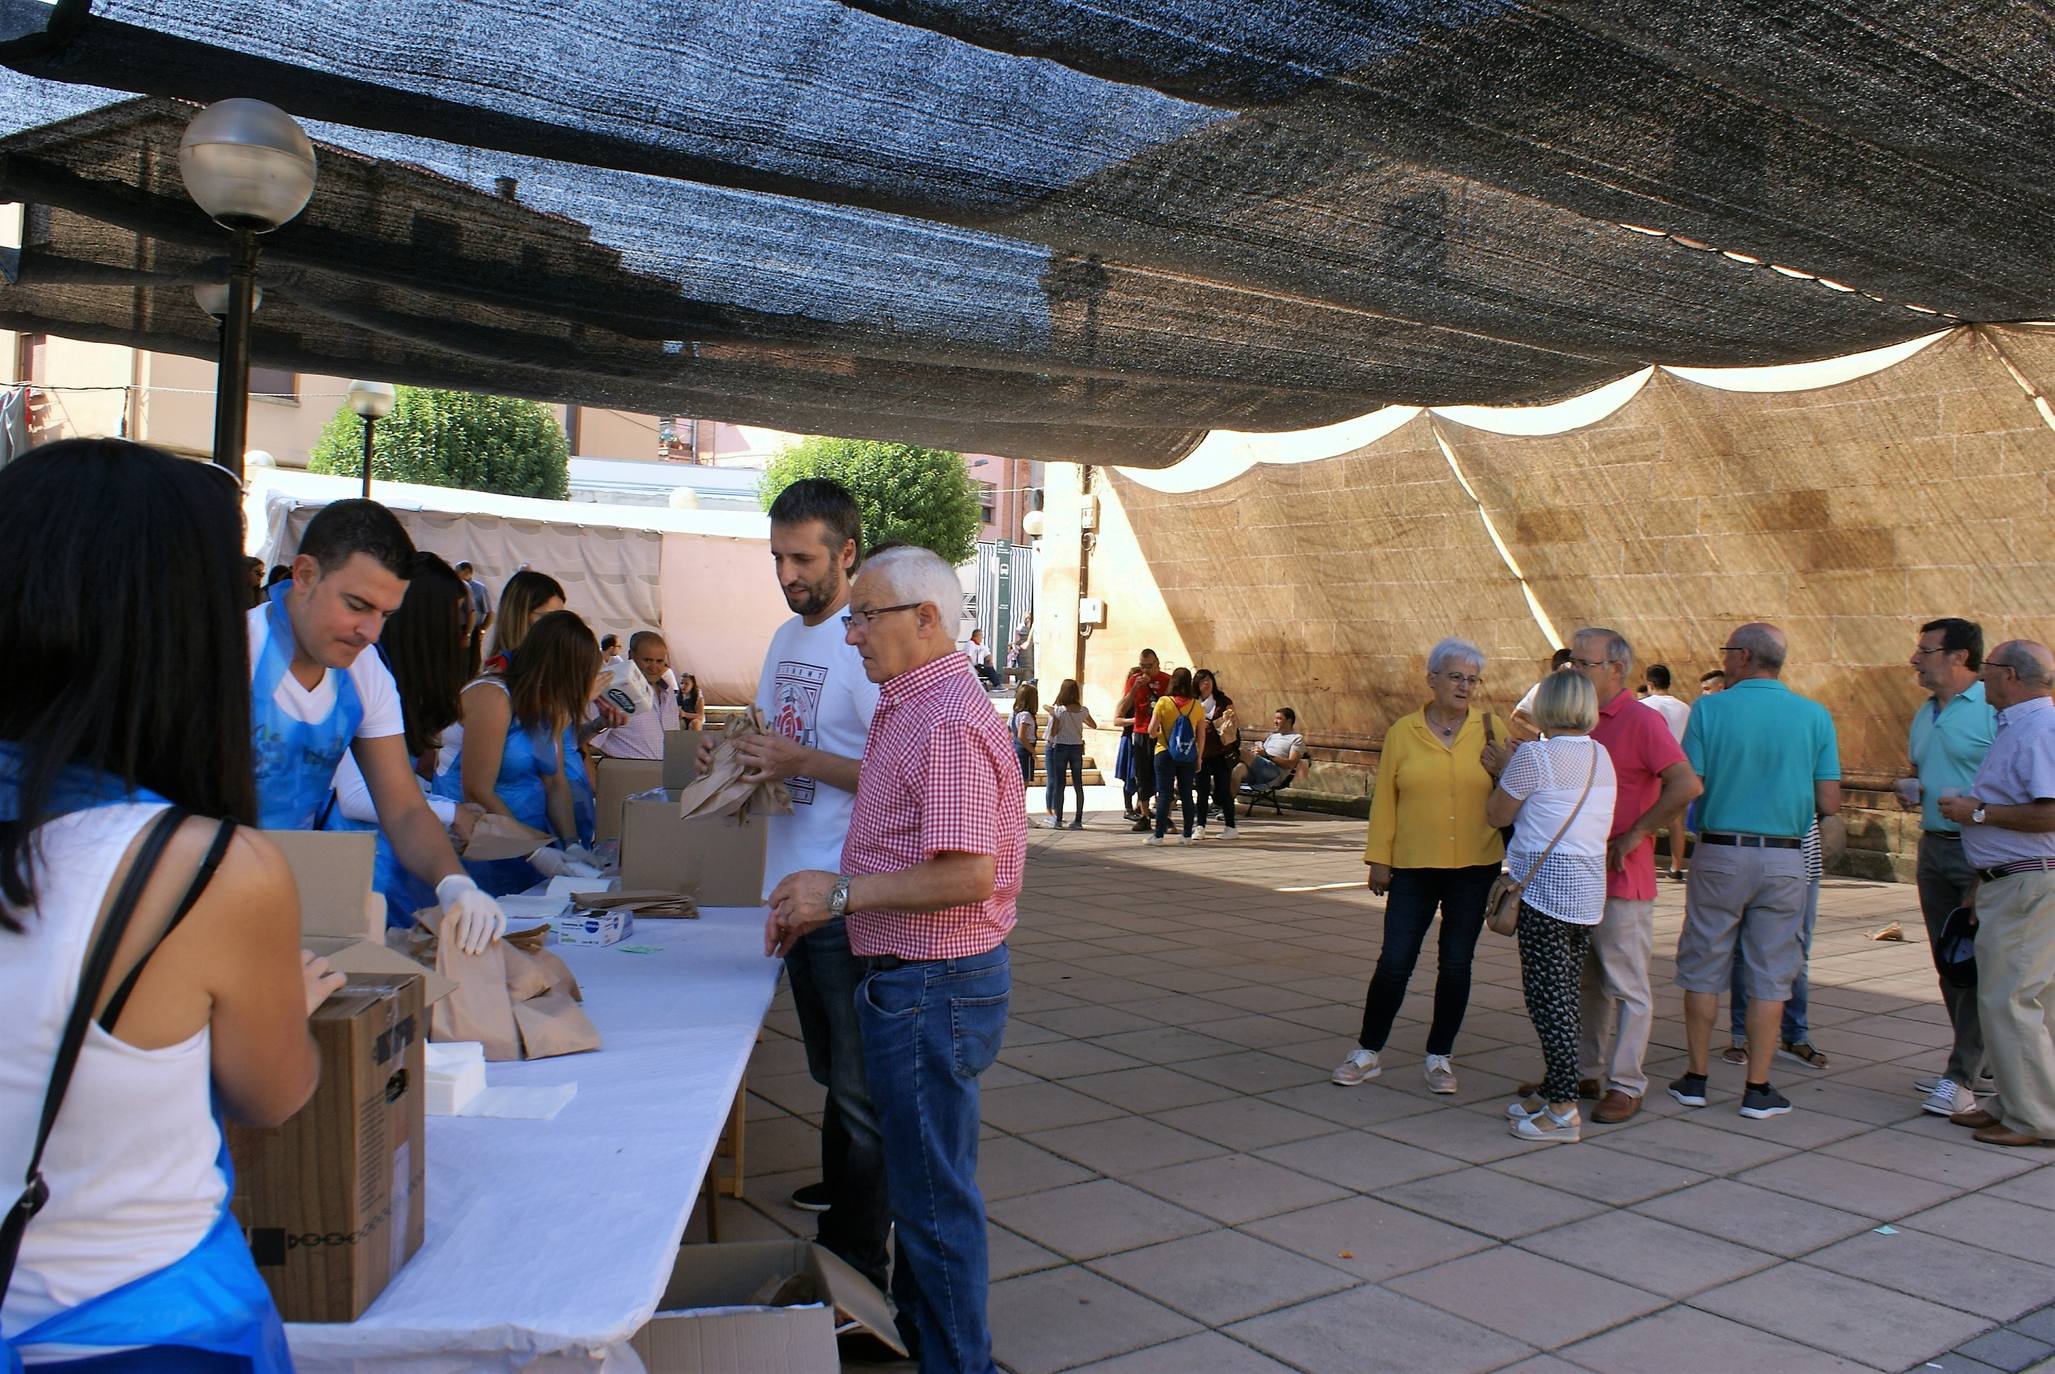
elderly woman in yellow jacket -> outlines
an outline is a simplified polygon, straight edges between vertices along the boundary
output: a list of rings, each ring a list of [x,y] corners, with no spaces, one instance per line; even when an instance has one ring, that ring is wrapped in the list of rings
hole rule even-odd
[[[1449,1095],[1458,1090],[1451,1054],[1469,1001],[1473,952],[1483,925],[1486,899],[1503,861],[1501,833],[1486,822],[1485,808],[1503,759],[1506,722],[1471,704],[1483,677],[1484,653],[1471,642],[1449,637],[1434,646],[1428,657],[1427,682],[1433,698],[1420,710],[1393,723],[1386,733],[1375,783],[1365,852],[1370,892],[1387,897],[1382,948],[1367,992],[1359,1044],[1331,1075],[1334,1083],[1351,1087],[1379,1076],[1385,1044],[1437,909],[1441,915],[1432,1021],[1426,1044],[1425,1075],[1430,1090]]]

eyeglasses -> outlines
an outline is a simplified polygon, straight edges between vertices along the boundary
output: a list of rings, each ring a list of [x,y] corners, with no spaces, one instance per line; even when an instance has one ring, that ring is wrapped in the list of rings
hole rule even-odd
[[[1944,646],[1929,647],[1925,646],[1916,646],[1915,656],[1924,656],[1949,652]]]
[[[1608,661],[1594,661],[1584,660],[1573,656],[1568,662],[1575,667],[1586,669],[1598,669],[1606,666]]]
[[[918,609],[923,603],[905,603],[896,605],[869,609],[856,609],[851,613],[842,615],[840,619],[845,628],[852,627],[859,619],[867,630],[875,622],[877,618],[888,613]]]
[[[1724,645],[1720,647],[1719,653],[1749,653],[1751,651],[1744,647],[1731,645]]]
[[[1474,688],[1480,685],[1483,680],[1482,675],[1462,675],[1454,673],[1445,672],[1440,675],[1452,684]]]

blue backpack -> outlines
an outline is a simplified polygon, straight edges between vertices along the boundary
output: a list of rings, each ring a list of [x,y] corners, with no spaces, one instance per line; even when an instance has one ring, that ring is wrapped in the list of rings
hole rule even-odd
[[[1168,733],[1167,748],[1170,758],[1177,763],[1195,763],[1198,758],[1198,742],[1189,715],[1180,709]]]

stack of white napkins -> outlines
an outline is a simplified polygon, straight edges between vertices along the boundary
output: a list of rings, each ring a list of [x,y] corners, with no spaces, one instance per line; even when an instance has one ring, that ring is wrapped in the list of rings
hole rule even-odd
[[[426,1112],[431,1115],[460,1116],[486,1089],[485,1063],[482,1044],[473,1042],[429,1042],[423,1047],[427,1083]]]

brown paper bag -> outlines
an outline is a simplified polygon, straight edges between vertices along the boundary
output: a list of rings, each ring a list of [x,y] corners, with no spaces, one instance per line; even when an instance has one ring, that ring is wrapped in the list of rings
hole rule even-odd
[[[548,1057],[599,1049],[602,1039],[580,1005],[582,991],[561,958],[539,946],[547,933],[547,926],[511,934],[475,956],[437,938],[434,922],[425,922],[412,933],[410,953],[456,983],[456,991],[436,1004],[430,1020],[430,1039],[437,1041],[478,1041],[487,1060],[494,1062]]]
[[[721,737],[714,744],[712,762],[707,772],[680,793],[680,818],[734,814],[745,816],[789,813],[792,808],[789,794],[782,781],[749,782],[745,776],[745,766],[735,749],[736,742],[745,737],[767,733],[759,713],[754,708],[731,719]]]
[[[550,842],[551,837],[511,818],[493,812],[478,819],[463,852],[465,859],[483,862],[526,857],[539,847]]]

